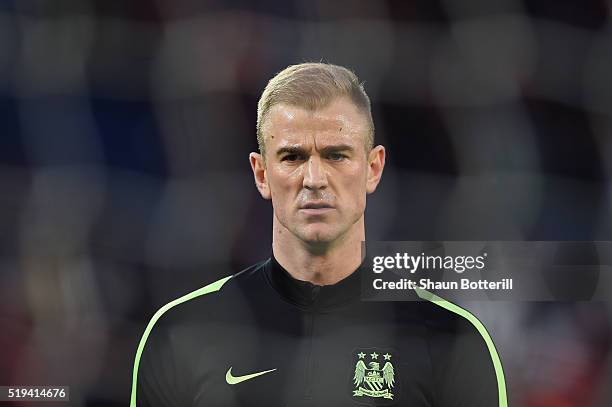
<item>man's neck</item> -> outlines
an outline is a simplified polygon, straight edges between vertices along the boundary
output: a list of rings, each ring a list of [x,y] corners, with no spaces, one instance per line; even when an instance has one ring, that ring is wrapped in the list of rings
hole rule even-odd
[[[317,285],[327,285],[334,284],[352,274],[361,264],[361,245],[365,238],[363,218],[333,244],[309,244],[298,239],[281,225],[275,223],[274,227],[273,248],[274,257],[283,268],[293,277],[299,280],[308,281]],[[282,229],[280,234],[277,228]]]

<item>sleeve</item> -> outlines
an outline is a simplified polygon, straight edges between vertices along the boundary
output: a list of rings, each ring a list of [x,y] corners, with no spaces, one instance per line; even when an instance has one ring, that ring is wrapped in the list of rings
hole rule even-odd
[[[475,327],[465,320],[457,330],[442,335],[432,344],[433,380],[432,389],[436,407],[501,407],[498,383],[494,362],[496,355],[492,355],[485,340]]]
[[[176,362],[170,336],[167,329],[161,324],[154,324],[151,329],[147,328],[139,346],[136,357],[133,375],[134,382],[132,388],[131,407],[184,406],[180,395],[177,376]]]

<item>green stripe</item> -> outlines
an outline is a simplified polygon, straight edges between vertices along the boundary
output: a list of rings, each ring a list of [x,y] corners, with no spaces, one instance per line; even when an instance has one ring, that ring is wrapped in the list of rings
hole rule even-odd
[[[220,290],[221,288],[232,276],[228,276],[176,299],[168,303],[159,309],[152,317],[145,330],[138,346],[134,363],[132,385],[130,407],[136,407],[136,396],[137,388],[138,370],[142,354],[147,340],[155,324],[164,313],[173,307],[177,305],[203,295]]]
[[[457,314],[468,320],[471,324],[475,326],[478,331],[485,341],[489,352],[492,359],[497,380],[499,407],[507,407],[507,399],[505,378],[501,361],[491,337],[485,327],[480,320],[468,311],[426,290],[418,288],[414,288],[419,297]]]

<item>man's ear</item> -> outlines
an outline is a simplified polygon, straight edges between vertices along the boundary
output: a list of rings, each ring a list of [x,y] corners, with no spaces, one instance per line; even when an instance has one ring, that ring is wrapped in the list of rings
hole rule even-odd
[[[382,145],[378,145],[371,150],[368,155],[368,171],[366,185],[366,190],[368,194],[373,193],[376,189],[381,179],[385,164],[385,160],[386,154],[385,149]]]
[[[267,179],[266,168],[265,162],[263,156],[258,153],[252,152],[249,154],[249,158],[256,186],[262,197],[267,200],[271,199],[271,194]]]

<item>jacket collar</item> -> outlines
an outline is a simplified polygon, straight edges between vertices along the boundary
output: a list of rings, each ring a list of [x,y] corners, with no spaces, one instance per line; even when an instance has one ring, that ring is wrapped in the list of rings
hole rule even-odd
[[[264,265],[264,268],[269,281],[273,287],[284,299],[297,306],[303,309],[314,310],[327,310],[340,307],[349,303],[360,300],[361,288],[361,273],[363,264],[348,276],[334,284],[319,286],[307,281],[299,280],[295,278],[277,262],[272,254],[270,258]]]

